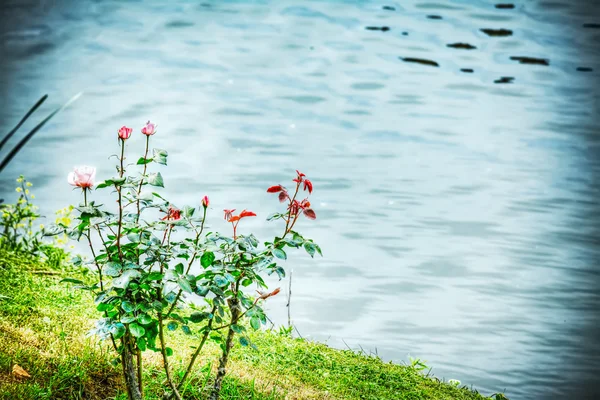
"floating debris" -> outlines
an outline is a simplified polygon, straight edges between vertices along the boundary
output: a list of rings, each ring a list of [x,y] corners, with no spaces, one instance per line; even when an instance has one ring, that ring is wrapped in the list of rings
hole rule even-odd
[[[382,9],[384,10],[391,11],[395,11],[396,9],[394,7],[390,6],[383,6]]]
[[[479,29],[483,32],[489,36],[501,37],[504,36],[510,36],[513,34],[512,30],[504,29]]]
[[[469,50],[476,49],[476,47],[467,43],[450,43],[452,44],[447,44],[447,47],[455,48],[460,49],[464,49]]]
[[[520,64],[545,65],[546,66],[550,65],[549,64],[549,60],[545,59],[535,58],[531,57],[511,56],[510,59],[512,60],[519,61]]]
[[[398,57],[402,60],[406,62],[418,63],[421,64],[437,67],[440,65],[436,62],[431,60],[416,58],[407,57],[403,58],[404,57]]]
[[[462,72],[467,73],[473,73],[474,71],[473,69],[467,68],[463,68],[459,70]]]
[[[408,32],[404,31],[403,33],[402,31],[402,35],[407,36],[409,35]]]
[[[427,15],[427,18],[430,19],[440,20],[443,19],[442,16],[436,15]]]
[[[389,31],[390,29],[389,27],[385,26],[379,27],[373,26],[369,26],[365,28],[365,29],[373,31]]]
[[[592,68],[588,67],[577,67],[576,69],[577,71],[586,72],[592,72],[593,70]]]
[[[510,3],[500,3],[495,5],[495,8],[500,9],[514,9],[515,7],[515,5]]]
[[[513,77],[500,77],[500,78],[494,81],[494,83],[499,84],[508,84],[513,82],[515,78]]]
[[[600,23],[584,23],[583,26],[585,28],[589,28],[600,29]]]

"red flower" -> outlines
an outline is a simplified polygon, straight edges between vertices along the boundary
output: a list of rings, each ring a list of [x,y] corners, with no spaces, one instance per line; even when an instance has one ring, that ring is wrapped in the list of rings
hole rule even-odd
[[[285,190],[283,186],[279,185],[275,185],[277,186],[272,186],[267,189],[267,192],[270,193],[277,193]]]
[[[208,207],[210,202],[209,203],[209,199],[208,196],[204,196],[202,199],[202,205],[205,209],[206,208]]]
[[[164,220],[168,220],[173,221],[180,220],[181,218],[181,211],[173,206],[169,206],[167,211],[167,215],[161,219]]]
[[[308,188],[309,194],[311,194],[313,190],[313,186],[311,181],[307,179],[303,181],[304,185],[303,189],[305,192]]]
[[[279,193],[279,201],[282,203],[286,201],[289,197],[288,193],[285,191],[283,191]]]
[[[228,220],[232,218],[232,215],[235,210],[236,209],[225,209],[224,212],[224,219],[228,221]]]

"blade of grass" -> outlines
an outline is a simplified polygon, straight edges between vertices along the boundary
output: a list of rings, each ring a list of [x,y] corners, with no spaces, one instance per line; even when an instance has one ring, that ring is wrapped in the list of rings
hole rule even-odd
[[[14,157],[39,129],[40,129],[56,114],[64,109],[76,100],[81,96],[82,92],[80,92],[69,100],[69,101],[59,108],[54,111],[27,134],[11,151],[4,159],[0,165],[0,174]]]
[[[42,96],[37,102],[25,115],[20,121],[4,138],[0,143],[0,152],[6,143],[23,124],[48,97],[47,93],[46,95]]]

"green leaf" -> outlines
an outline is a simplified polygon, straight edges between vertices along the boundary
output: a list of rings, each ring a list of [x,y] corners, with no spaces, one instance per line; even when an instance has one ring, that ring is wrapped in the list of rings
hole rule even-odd
[[[255,330],[257,330],[260,328],[261,322],[259,318],[257,317],[253,317],[250,319],[250,323],[251,327]]]
[[[166,150],[158,149],[153,149],[153,158],[156,163],[163,165],[167,165],[167,158],[168,154]]]
[[[145,351],[147,347],[146,341],[145,338],[141,337],[139,338],[138,338],[136,342],[138,347],[141,351]]]
[[[166,347],[165,350],[167,356],[169,357],[173,355],[173,349],[169,347]]]
[[[151,281],[157,280],[158,281],[162,280],[164,276],[164,274],[155,271],[150,273],[146,276],[146,280]]]
[[[178,327],[179,326],[177,322],[173,321],[170,321],[167,325],[167,329],[170,331],[175,331]]]
[[[185,334],[190,335],[192,334],[191,329],[186,325],[182,325],[181,330],[182,328],[182,330]]]
[[[182,277],[179,278],[177,282],[181,289],[186,292],[189,293],[193,293],[192,288],[189,282],[186,278],[182,276]]]
[[[115,277],[120,275],[121,273],[121,266],[119,263],[113,262],[109,262],[103,266],[102,271],[103,274],[108,276]]]
[[[269,221],[275,220],[281,218],[282,218],[282,214],[278,213],[274,213],[270,215],[269,215],[266,220]]]
[[[230,283],[224,276],[220,275],[216,275],[214,278],[215,283],[220,287],[223,287],[229,284]]]
[[[191,218],[193,215],[195,211],[195,208],[188,206],[184,206],[182,210],[183,215],[187,218]]]
[[[212,265],[215,259],[215,257],[214,253],[210,252],[207,251],[206,253],[205,251],[201,257],[201,260],[200,260],[202,267],[206,268]]]
[[[61,280],[60,283],[65,283],[63,282],[76,284],[80,285],[83,285],[84,283],[83,281],[71,278],[65,278]]]
[[[125,312],[130,313],[134,311],[135,310],[135,306],[130,302],[128,301],[124,301],[121,303],[121,307]]]
[[[155,173],[148,174],[147,179],[148,184],[153,185],[151,186],[163,187],[164,189],[164,183],[162,175],[159,172]]]
[[[111,334],[112,334],[114,339],[118,339],[124,335],[126,331],[126,330],[125,326],[121,323],[116,323],[111,326],[109,330]]]
[[[96,307],[98,311],[102,312],[110,310],[114,307],[112,304],[105,303],[101,303]]]
[[[180,263],[175,266],[175,270],[179,275],[183,274],[184,267],[182,263]]]
[[[141,276],[141,274],[138,270],[132,269],[128,270],[126,270],[122,275],[117,278],[113,280],[113,287],[124,289],[128,286],[131,280],[137,278]]]
[[[286,254],[282,249],[274,248],[272,251],[273,255],[278,258],[284,260],[288,259]]]
[[[144,165],[152,162],[153,160],[154,159],[150,158],[145,159],[147,158],[140,157],[137,162],[136,164],[139,165]]]
[[[241,336],[239,339],[240,344],[245,347],[247,347],[250,343],[247,337]]]
[[[138,318],[138,320],[141,324],[146,325],[150,324],[153,320],[152,317],[146,314],[141,314]]]
[[[307,253],[308,253],[313,259],[316,251],[316,248],[314,244],[310,242],[305,242],[303,246]]]
[[[140,325],[136,323],[133,323],[129,325],[129,329],[132,335],[137,338],[144,336],[145,332],[145,329]]]
[[[232,326],[231,324],[231,329],[236,333],[241,333],[245,331],[246,330],[243,326],[235,324],[233,324]]]
[[[132,315],[125,315],[120,318],[120,321],[125,324],[126,323],[130,323],[136,320],[136,317]]]
[[[194,312],[189,316],[188,320],[193,323],[198,323],[208,318],[209,314],[210,313],[202,312]]]
[[[316,249],[319,254],[319,255],[323,256],[320,246],[314,243],[312,244],[314,245]]]

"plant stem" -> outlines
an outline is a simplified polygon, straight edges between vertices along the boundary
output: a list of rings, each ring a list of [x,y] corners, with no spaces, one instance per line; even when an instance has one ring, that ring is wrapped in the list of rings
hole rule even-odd
[[[197,234],[195,239],[195,243],[196,247],[192,256],[188,264],[187,268],[185,272],[186,276],[188,274],[194,261],[197,256],[198,252],[197,245],[198,245],[198,241],[203,231],[205,223],[207,209],[204,207],[204,213],[202,222],[200,230]],[[176,306],[178,302],[183,291],[180,289],[173,303],[164,317],[168,318]]]
[[[121,247],[120,243],[122,227],[123,223],[122,222],[123,217],[122,194],[122,187],[117,185],[118,197],[119,216],[118,220],[117,243],[116,243],[119,255],[120,262],[123,262],[123,256]],[[124,157],[125,141],[121,139],[121,151],[120,164],[119,177],[122,178],[124,174],[124,164],[123,166]]]
[[[131,338],[128,331],[121,340],[122,348],[121,357],[123,372],[125,379],[129,400],[143,400],[141,391],[140,390],[136,372],[133,361],[133,355],[129,346],[129,342]]]
[[[236,282],[233,298],[229,299],[228,301],[231,312],[231,322],[226,340],[225,347],[221,356],[216,378],[214,383],[213,390],[208,400],[218,400],[222,386],[222,382],[226,372],[226,368],[230,351],[233,345],[233,340],[235,333],[231,326],[238,323],[240,317],[239,300],[237,297],[239,290],[239,285],[240,281],[239,278]]]
[[[289,283],[287,304],[286,304],[288,315],[288,328],[292,327],[291,326],[291,308],[290,303],[291,305],[291,301],[292,289],[291,291],[292,285],[292,278],[293,270],[290,271]]]
[[[187,368],[180,382],[177,387],[180,391],[183,386],[191,371],[193,366],[205,343],[210,333],[212,328],[212,324],[214,320],[213,318],[210,318],[200,343],[196,350],[192,356],[189,363]],[[216,310],[216,306],[213,307],[210,313],[214,314]]]

